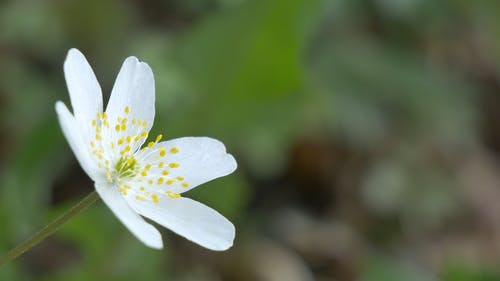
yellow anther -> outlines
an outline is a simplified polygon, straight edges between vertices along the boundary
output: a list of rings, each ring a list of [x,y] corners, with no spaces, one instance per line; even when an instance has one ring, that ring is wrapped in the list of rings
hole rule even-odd
[[[149,123],[147,122],[149,121],[143,121],[142,127],[143,125],[143,127],[147,127]]]
[[[190,185],[188,183],[184,182],[182,183],[182,187],[186,188]]]
[[[131,136],[127,136],[126,139],[127,143],[130,143],[131,141]]]
[[[118,191],[124,195],[125,197],[127,194],[127,190],[122,187],[120,187],[119,186]]]
[[[114,149],[114,145],[115,146],[113,141],[112,143],[111,141],[110,145],[112,149]]]
[[[147,137],[148,133],[149,132],[143,131],[140,136],[143,137]]]
[[[120,125],[116,125],[115,128],[115,129],[118,133],[120,130]]]
[[[129,165],[133,165],[135,162],[135,158],[130,158],[128,159],[127,160],[127,164]]]
[[[131,189],[131,186],[127,185],[124,185],[124,188],[127,189]]]
[[[102,112],[98,112],[97,115],[97,116],[99,119],[103,119],[103,113]]]
[[[146,170],[150,170],[152,166],[151,164],[147,164],[145,167]]]
[[[109,128],[109,122],[106,120],[105,119],[103,123],[106,128]]]
[[[155,143],[151,141],[151,142],[148,143],[147,147],[152,148],[155,144]]]
[[[162,175],[168,175],[169,173],[169,171],[167,170],[163,170],[162,173]]]
[[[163,168],[165,164],[165,162],[160,162],[158,165],[159,168]]]
[[[134,139],[134,142],[138,142],[139,141],[141,137],[138,135],[136,135]]]
[[[123,118],[121,122],[123,124],[125,124],[129,121],[128,120],[127,118]]]
[[[161,177],[159,178],[158,179],[157,184],[163,184],[164,183],[164,179],[165,178]]]
[[[182,196],[178,193],[176,193],[169,191],[164,192],[171,198],[174,199],[179,198]]]
[[[149,179],[148,182],[148,184],[152,185],[153,184],[153,180]]]
[[[90,141],[90,145],[93,149],[95,147],[95,143],[92,141]]]
[[[96,126],[97,122],[94,118],[92,121],[92,126]]]
[[[156,142],[159,142],[162,138],[163,137],[162,134],[159,134],[156,138]]]
[[[170,179],[166,181],[166,185],[171,185],[176,181],[174,180]]]
[[[126,114],[129,114],[130,113],[130,109],[129,106],[126,106],[124,110]]]
[[[124,124],[121,125],[121,130],[124,131],[126,130],[127,126]]]
[[[102,113],[103,119],[107,119],[108,117],[107,113],[105,112],[103,114]]]
[[[137,122],[136,118],[133,118],[132,121],[132,125],[134,125],[134,127],[137,123]]]
[[[180,176],[179,176],[175,178],[178,180],[181,181],[185,180],[184,179],[184,177]]]
[[[120,138],[117,142],[118,145],[122,145],[124,143],[124,139],[122,138]]]
[[[146,172],[148,171],[142,171],[141,174],[141,176],[146,177],[148,173]]]
[[[145,189],[144,185],[143,187],[142,185],[140,188],[141,191],[144,191]]]
[[[100,134],[96,134],[95,139],[96,137],[96,140],[100,141],[102,138]]]
[[[169,166],[171,168],[176,168],[180,166],[180,164],[178,163],[170,163]]]
[[[174,147],[170,149],[170,152],[173,154],[175,154],[179,152],[179,149],[176,147]]]
[[[102,132],[102,128],[100,127],[96,127],[96,132],[98,133]]]
[[[160,202],[158,196],[154,194],[152,195],[151,196],[151,197],[154,203],[159,203]]]
[[[165,156],[166,154],[166,150],[163,148],[161,148],[159,153],[161,157]]]
[[[147,200],[143,197],[139,195],[136,195],[135,198],[136,200],[141,201],[145,201]]]

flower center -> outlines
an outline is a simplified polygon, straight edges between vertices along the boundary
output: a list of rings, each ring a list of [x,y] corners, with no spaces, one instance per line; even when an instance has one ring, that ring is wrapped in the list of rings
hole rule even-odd
[[[126,156],[121,157],[118,161],[115,166],[116,176],[121,179],[134,177],[139,171],[139,165],[137,165],[137,161],[134,157],[130,155],[126,155]]]
[[[89,143],[99,169],[103,171],[107,182],[113,184],[125,197],[132,193],[135,199],[143,201],[148,200],[158,204],[162,193],[172,198],[179,198],[180,194],[171,190],[177,185],[183,188],[190,187],[184,178],[175,171],[181,166],[179,162],[167,162],[169,155],[175,155],[181,152],[178,147],[171,147],[155,146],[163,139],[161,134],[141,149],[140,147],[146,140],[149,134],[149,122],[135,117],[127,105],[121,114],[109,116],[104,112],[99,112],[96,118],[91,121],[91,126],[95,130],[95,134]]]

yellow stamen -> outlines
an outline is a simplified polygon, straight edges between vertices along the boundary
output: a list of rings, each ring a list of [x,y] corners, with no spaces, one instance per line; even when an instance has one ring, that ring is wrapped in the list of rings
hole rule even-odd
[[[182,196],[178,193],[176,193],[169,191],[164,192],[171,198],[174,199],[179,198]]]
[[[176,168],[180,166],[180,164],[178,163],[170,163],[169,166],[171,168]]]

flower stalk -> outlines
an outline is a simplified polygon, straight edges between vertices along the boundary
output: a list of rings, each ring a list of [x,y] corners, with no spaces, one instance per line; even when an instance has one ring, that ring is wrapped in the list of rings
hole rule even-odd
[[[18,257],[28,250],[36,245],[55,232],[63,225],[69,221],[78,214],[99,199],[99,197],[96,191],[94,191],[88,195],[74,206],[51,223],[47,225],[42,229],[26,240],[11,250],[4,256],[0,258],[0,267],[4,266],[4,265]]]

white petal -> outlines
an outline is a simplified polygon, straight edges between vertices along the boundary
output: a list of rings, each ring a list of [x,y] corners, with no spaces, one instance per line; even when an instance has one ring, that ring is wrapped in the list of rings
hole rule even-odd
[[[224,144],[218,140],[207,137],[185,137],[158,143],[155,147],[159,149],[163,147],[167,154],[163,157],[159,158],[157,153],[150,153],[147,149],[138,153],[138,158],[144,158],[145,162],[150,162],[154,163],[151,175],[155,173],[160,177],[163,170],[168,170],[168,175],[164,178],[175,180],[173,184],[167,186],[170,191],[177,193],[185,192],[199,185],[212,180],[232,173],[236,169],[237,164],[233,156],[227,153]],[[164,168],[158,168],[158,163],[164,161]],[[168,165],[173,163],[179,167],[171,168]]]
[[[149,132],[153,122],[155,113],[155,84],[152,71],[146,63],[138,61],[137,57],[128,57],[124,62],[117,77],[113,87],[109,102],[106,109],[112,128],[118,117],[127,118],[129,121],[135,118],[143,121],[147,121],[147,125],[144,129]],[[124,112],[126,107],[129,109],[129,113]]]
[[[100,196],[106,204],[124,225],[142,242],[147,246],[152,248],[159,249],[163,247],[161,236],[158,230],[148,223],[135,212],[127,203],[125,199],[117,190],[115,186],[108,184],[100,184],[96,183],[95,187]]]
[[[73,116],[62,102],[58,101],[55,106],[58,117],[63,133],[67,140],[72,150],[75,155],[81,166],[87,174],[91,178],[95,181],[99,178],[99,173],[96,162],[93,159],[90,154],[90,150],[89,145],[85,144],[84,132],[78,124]]]
[[[100,86],[90,65],[82,53],[76,49],[69,49],[64,65],[64,72],[75,119],[81,124],[89,125],[92,119],[96,118],[97,112],[102,112],[102,94]]]
[[[219,251],[225,250],[232,246],[235,235],[235,229],[232,223],[216,211],[196,201],[186,198],[180,198],[172,199],[167,196],[160,198],[160,202],[156,203],[136,200],[130,197],[126,197],[129,203],[138,213],[153,220],[189,240],[209,249]]]

